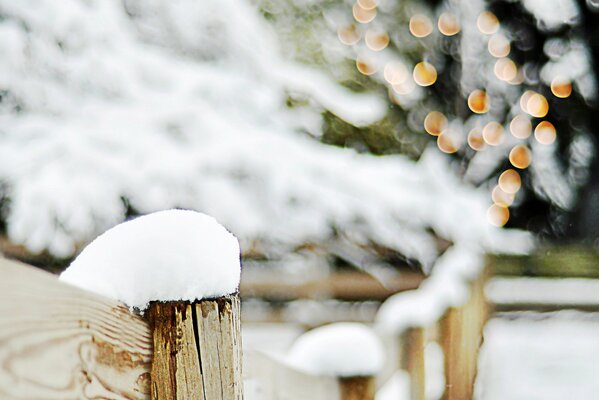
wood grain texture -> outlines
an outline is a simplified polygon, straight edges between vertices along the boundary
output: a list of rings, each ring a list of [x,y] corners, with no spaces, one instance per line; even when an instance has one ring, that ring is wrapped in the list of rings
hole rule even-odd
[[[376,391],[375,378],[371,376],[369,377],[356,377],[340,378],[339,380],[341,400],[374,400]]]
[[[400,337],[401,344],[400,364],[401,368],[407,371],[410,377],[410,400],[425,400],[425,329],[420,327],[416,328],[408,328]]]
[[[489,274],[485,271],[472,283],[470,297],[467,303],[458,308],[450,308],[440,322],[441,342],[445,358],[444,362],[445,368],[446,389],[443,398],[445,400],[469,400],[473,398],[473,391],[477,370],[477,362],[480,346],[482,342],[482,334],[484,326],[488,318],[488,307],[484,295],[484,285]]]
[[[0,399],[66,400],[71,399],[148,399],[150,391],[150,367],[153,349],[150,330],[147,323],[140,317],[133,314],[124,306],[116,302],[62,283],[55,276],[26,265],[0,258]]]
[[[214,299],[207,299],[192,303],[186,302],[168,302],[152,303],[149,308],[148,315],[153,334],[155,352],[151,375],[152,381],[152,399],[238,400],[242,398],[240,319],[239,297],[235,295]]]

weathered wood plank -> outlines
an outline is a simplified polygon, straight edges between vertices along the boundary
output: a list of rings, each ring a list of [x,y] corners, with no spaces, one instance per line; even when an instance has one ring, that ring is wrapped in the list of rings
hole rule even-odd
[[[207,299],[192,303],[186,302],[157,302],[150,305],[148,315],[153,333],[155,353],[152,368],[152,399],[242,400],[241,350],[239,314],[240,310],[238,296],[234,295],[215,299]]]
[[[407,371],[410,377],[410,400],[425,400],[425,329],[420,327],[414,327],[406,330],[400,337],[401,345],[400,364],[401,368]]]
[[[142,318],[131,313],[125,306],[113,301],[62,283],[55,276],[26,265],[0,258],[0,398],[10,400],[15,399],[57,400],[74,399],[149,399],[150,367],[153,350],[150,329]]]

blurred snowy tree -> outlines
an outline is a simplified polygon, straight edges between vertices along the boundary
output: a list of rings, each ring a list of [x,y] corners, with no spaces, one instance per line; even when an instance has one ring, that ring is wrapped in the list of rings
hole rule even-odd
[[[262,3],[281,31],[295,32],[290,26],[303,26],[303,21],[294,17],[306,12],[316,32],[301,36],[301,43],[314,43],[311,61],[325,64],[340,81],[351,87],[367,88],[384,87],[388,90],[391,107],[384,126],[393,130],[377,142],[377,128],[366,132],[335,128],[325,132],[323,141],[381,153],[400,151],[411,155],[421,152],[424,131],[435,137],[439,150],[455,155],[465,180],[488,189],[491,207],[487,216],[493,224],[523,227],[555,239],[593,239],[599,236],[599,167],[595,167],[597,100],[597,58],[599,43],[598,18],[599,2],[580,0],[471,0],[415,1],[367,0],[315,3],[308,1],[278,1],[279,9],[270,1]],[[305,50],[294,57],[304,60],[307,56]]]
[[[516,232],[497,230],[486,222],[487,193],[457,181],[452,167],[436,151],[423,153],[418,164],[403,156],[378,157],[319,143],[315,138],[334,143],[351,141],[349,131],[366,136],[383,131],[389,143],[374,139],[362,149],[384,153],[397,142],[396,150],[420,156],[423,140],[395,134],[402,123],[414,132],[420,130],[420,109],[408,106],[432,101],[424,89],[413,87],[410,93],[394,96],[396,115],[389,113],[384,94],[375,92],[385,80],[382,74],[375,83],[363,76],[348,88],[338,85],[335,80],[354,81],[336,74],[336,65],[346,64],[348,47],[339,43],[336,34],[318,37],[319,30],[305,24],[306,39],[332,45],[320,55],[334,77],[306,63],[320,52],[304,54],[299,42],[285,56],[280,53],[291,46],[276,35],[266,20],[276,21],[274,10],[264,18],[248,3],[233,0],[208,3],[191,0],[176,1],[106,0],[24,1],[0,0],[0,181],[2,185],[4,231],[11,242],[21,244],[34,253],[46,251],[57,257],[70,257],[82,245],[129,215],[174,207],[190,208],[212,214],[241,239],[245,254],[274,258],[310,243],[327,243],[341,238],[360,248],[376,243],[430,268],[439,253],[437,236],[481,250],[524,250],[529,242]],[[420,54],[427,47],[402,31],[392,41],[405,52]],[[331,3],[333,14],[313,23],[325,25],[348,13]],[[386,47],[387,34],[366,35],[368,46]],[[360,59],[357,65],[365,75],[380,62]],[[316,3],[307,3],[305,13],[323,13]],[[359,31],[349,29],[341,39],[348,40]],[[357,45],[356,49],[367,55],[367,47]],[[390,7],[388,21],[397,20]],[[300,61],[288,61],[292,52]],[[441,72],[440,63],[430,59]],[[339,139],[342,130],[348,139]]]

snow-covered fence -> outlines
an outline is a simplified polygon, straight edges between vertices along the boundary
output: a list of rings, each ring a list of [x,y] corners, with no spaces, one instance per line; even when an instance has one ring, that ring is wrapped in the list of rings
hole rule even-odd
[[[52,275],[29,266],[0,258],[0,366],[0,399],[86,399],[103,398],[126,399],[172,399],[176,398],[233,400],[242,398],[241,363],[241,344],[239,340],[239,301],[235,295],[215,300],[203,300],[194,304],[168,303],[150,305],[147,319],[135,314],[122,304],[60,282]]]
[[[0,258],[0,399],[83,399],[104,398],[125,399],[176,398],[168,388],[175,384],[179,395],[185,390],[195,390],[182,398],[199,398],[202,385],[221,385],[224,397],[204,397],[228,399],[241,398],[240,370],[233,370],[225,367],[238,365],[241,343],[225,341],[239,336],[224,334],[228,329],[239,330],[237,297],[228,297],[219,301],[205,300],[194,304],[184,303],[184,310],[167,302],[160,307],[151,304],[144,317],[132,312],[123,304],[61,282],[53,275],[30,266]],[[263,354],[249,351],[244,354],[246,370],[245,398],[272,399],[373,400],[375,388],[373,375],[349,376],[314,375]],[[211,363],[216,355],[224,368],[203,365],[203,372],[211,376],[194,376],[199,358],[204,357]],[[173,331],[157,330],[158,312],[164,318],[169,311],[175,312],[165,319],[178,323]],[[181,366],[180,362],[187,366],[177,370],[169,383],[154,375],[161,369]],[[163,365],[170,351],[176,354],[170,365]],[[171,348],[157,349],[157,343],[168,343]],[[205,348],[209,354],[196,354]],[[226,357],[230,357],[231,362],[225,364]]]
[[[430,397],[426,393],[430,391],[430,386],[440,386],[434,382],[427,382],[429,366],[426,365],[425,348],[428,343],[434,341],[440,345],[443,357],[443,376],[436,378],[445,382],[436,396],[442,396],[444,400],[463,400],[472,399],[473,388],[477,369],[478,350],[482,341],[482,331],[488,315],[488,309],[483,291],[487,276],[484,257],[464,249],[455,248],[449,250],[438,262],[435,270],[423,283],[419,289],[394,295],[383,304],[377,315],[376,325],[382,335],[386,337],[385,343],[398,343],[395,359],[391,359],[381,377],[382,382],[388,381],[391,386],[395,370],[400,369],[409,375],[409,391],[411,400],[423,400]]]

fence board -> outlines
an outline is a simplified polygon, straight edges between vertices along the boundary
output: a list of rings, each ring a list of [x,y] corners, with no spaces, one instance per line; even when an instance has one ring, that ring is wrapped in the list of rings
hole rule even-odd
[[[62,283],[55,276],[26,265],[0,258],[0,398],[8,400],[17,399],[55,400],[108,398],[113,399],[149,399],[150,370],[152,354],[152,340],[148,324],[121,304]]]
[[[263,353],[255,351],[249,351],[245,353],[243,370],[245,375],[244,380],[246,389],[251,388],[253,393],[246,393],[247,400],[303,400],[307,399],[314,400],[330,400],[341,399],[340,383],[337,378],[310,375],[294,369],[275,359]]]

